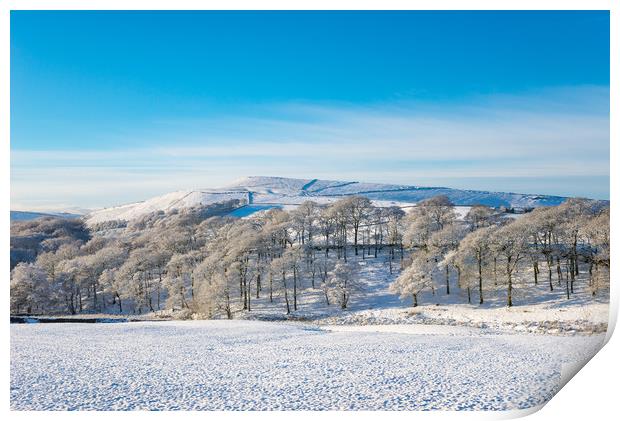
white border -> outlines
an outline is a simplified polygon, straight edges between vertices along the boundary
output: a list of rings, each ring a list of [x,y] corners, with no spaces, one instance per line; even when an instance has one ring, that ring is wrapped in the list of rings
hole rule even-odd
[[[372,10],[377,9],[400,10],[611,10],[611,105],[610,138],[618,142],[618,83],[614,75],[620,74],[618,64],[619,11],[618,2],[607,0],[533,0],[511,1],[489,0],[420,0],[414,1],[392,0],[375,1],[307,0],[294,2],[278,0],[251,1],[247,0],[215,1],[180,0],[173,1],[165,0],[140,1],[136,0],[60,0],[56,1],[34,0],[0,0],[0,170],[2,174],[0,185],[2,197],[2,217],[0,251],[5,263],[1,281],[3,285],[2,294],[3,314],[8,314],[9,289],[9,272],[10,149],[9,145],[10,131],[10,10],[142,10],[166,10],[170,9],[193,10],[207,9],[218,10],[273,10],[277,9],[296,10]],[[550,401],[542,411],[536,412],[538,408],[524,411],[492,412],[388,412],[331,412],[321,416],[335,416],[359,420],[374,420],[378,417],[409,420],[413,417],[449,419],[456,417],[463,419],[501,419],[522,416],[535,412],[533,419],[609,419],[618,412],[617,396],[620,344],[615,336],[576,377]],[[170,418],[203,419],[210,416],[219,419],[237,419],[249,415],[256,419],[306,419],[317,417],[317,413],[301,412],[290,413],[280,412],[260,413],[220,412],[198,413],[194,412],[170,413],[123,412],[119,413],[9,412],[9,326],[8,321],[1,325],[4,346],[0,348],[3,365],[3,379],[0,398],[4,415],[13,419],[61,419],[83,417],[101,419],[113,416],[123,418]],[[611,196],[615,196],[618,178],[618,145],[611,141]],[[616,271],[612,269],[612,289],[610,311],[610,326],[615,326],[618,310],[619,295],[614,276]],[[612,206],[612,238],[616,239],[618,211]],[[614,263],[618,254],[614,240],[612,251]],[[613,327],[608,331],[607,340],[611,335]]]

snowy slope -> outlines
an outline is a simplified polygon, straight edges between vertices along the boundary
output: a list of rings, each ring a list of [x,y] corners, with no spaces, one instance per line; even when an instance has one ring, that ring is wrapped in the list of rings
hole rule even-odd
[[[199,190],[195,191],[189,190],[187,191],[179,191],[170,193],[141,202],[123,205],[106,209],[95,211],[87,215],[87,223],[92,224],[112,220],[124,220],[128,221],[155,211],[169,211],[169,210],[186,208],[198,205],[205,205],[222,202],[234,199],[247,200],[248,193],[241,191],[207,191]]]
[[[461,190],[439,187],[423,187],[347,181],[336,181],[312,179],[299,179],[276,177],[261,177],[255,176],[240,179],[222,188],[180,191],[167,194],[144,201],[100,210],[91,213],[86,217],[89,224],[119,219],[130,220],[155,211],[165,211],[198,205],[204,205],[236,199],[248,204],[247,209],[239,209],[234,216],[247,216],[252,213],[272,207],[293,207],[307,200],[312,200],[319,203],[329,203],[349,195],[360,195],[368,197],[379,206],[399,205],[410,206],[420,201],[440,194],[448,196],[455,205],[466,206],[481,204],[496,207],[502,206],[520,208],[557,205],[565,201],[564,197],[527,194]]]
[[[406,185],[402,185],[309,179],[295,179],[275,177],[246,177],[226,187],[230,189],[238,189],[252,191],[257,193],[255,200],[256,203],[270,199],[276,196],[283,196],[288,203],[318,198],[338,198],[350,195],[362,195],[374,200],[414,203],[440,194],[448,196],[456,205],[469,206],[476,204],[482,204],[495,207],[503,206],[524,208],[525,207],[550,206],[558,205],[564,201],[564,197],[527,194],[462,190],[440,187],[422,187]]]
[[[21,221],[30,220],[42,217],[46,217],[53,216],[51,217],[72,218],[77,218],[81,216],[81,215],[73,213],[61,212],[44,212],[22,211],[18,211],[10,210],[10,221]]]

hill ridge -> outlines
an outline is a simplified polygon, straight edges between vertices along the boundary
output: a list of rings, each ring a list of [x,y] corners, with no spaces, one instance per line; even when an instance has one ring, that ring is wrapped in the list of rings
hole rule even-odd
[[[220,188],[206,188],[171,192],[139,202],[120,205],[91,212],[86,217],[87,223],[92,224],[118,219],[128,221],[154,211],[180,209],[198,205],[206,205],[236,199],[245,203],[243,217],[272,207],[289,208],[294,207],[309,199],[324,204],[352,195],[363,195],[374,201],[379,206],[398,206],[409,207],[425,199],[441,194],[446,195],[456,206],[469,206],[480,204],[495,207],[520,208],[529,208],[560,205],[567,197],[546,195],[505,192],[494,192],[475,190],[463,190],[446,187],[433,187],[398,184],[372,183],[356,181],[326,180],[315,178],[293,178],[270,176],[248,176],[236,180]]]

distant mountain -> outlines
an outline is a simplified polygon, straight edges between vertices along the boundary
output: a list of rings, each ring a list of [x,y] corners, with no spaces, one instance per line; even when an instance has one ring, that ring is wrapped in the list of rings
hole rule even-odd
[[[86,215],[87,223],[92,224],[113,220],[130,220],[155,211],[166,211],[200,205],[205,205],[237,199],[245,204],[233,212],[232,216],[244,217],[256,212],[275,207],[284,208],[293,208],[308,199],[320,203],[329,203],[346,196],[359,195],[368,197],[378,206],[412,206],[425,199],[439,195],[446,195],[456,206],[469,206],[481,204],[493,207],[526,208],[558,205],[565,201],[565,197],[528,194],[462,190],[440,187],[425,187],[345,181],[252,176],[243,178],[221,188],[179,191],[170,193],[140,202],[113,207],[95,211]]]
[[[83,215],[64,212],[42,212],[22,211],[18,211],[10,210],[10,221],[19,221],[30,220],[42,217],[46,217],[53,216],[51,217],[73,218],[77,218]]]

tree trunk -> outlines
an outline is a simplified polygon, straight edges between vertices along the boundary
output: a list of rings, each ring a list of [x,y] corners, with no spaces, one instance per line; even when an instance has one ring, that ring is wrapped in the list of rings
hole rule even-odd
[[[93,291],[93,309],[96,313],[97,309],[97,302],[96,295],[97,283],[95,282],[94,281],[92,285]]]
[[[293,287],[293,294],[294,306],[294,310],[297,311],[297,271],[294,267],[293,271],[294,279],[293,277],[294,282]]]
[[[374,247],[374,258],[377,258],[378,254],[378,236],[376,228],[375,227],[374,233],[375,231],[374,236],[375,240]]]
[[[225,309],[227,316],[227,317],[230,321],[232,318],[232,313],[230,303],[230,299],[229,294],[227,289],[226,292],[226,298]]]
[[[450,295],[450,278],[449,267],[446,263],[446,294],[449,295]]]
[[[325,255],[327,259],[329,255],[329,236],[330,235],[326,234],[325,251]]]
[[[512,272],[510,268],[511,259],[509,257],[507,260],[507,266],[506,271],[507,269],[508,287],[508,307],[512,307],[513,303],[512,302],[512,291],[513,287],[512,282]]]
[[[481,259],[478,259],[478,263],[479,283],[479,304],[483,304],[484,300],[483,299],[483,294],[482,275],[482,263]]]
[[[594,280],[594,276],[599,273],[598,272],[598,264],[596,263],[591,262],[590,267],[590,282],[592,290],[592,296],[595,296],[597,290],[596,285]]]
[[[162,280],[161,271],[159,271],[159,281],[157,289],[157,307],[159,311],[161,309],[160,305],[161,299],[161,290]]]
[[[573,245],[573,249],[574,267],[574,271],[575,275],[578,275],[579,273],[578,261],[577,246],[577,235],[575,235]]]
[[[282,279],[284,290],[285,299],[286,305],[286,314],[290,314],[290,306],[288,296],[288,292],[286,283],[286,279],[285,272],[282,272]]]
[[[74,294],[72,290],[70,297],[69,304],[69,309],[71,314],[73,315],[77,314],[76,313],[74,302]]]
[[[554,289],[552,279],[552,264],[549,257],[547,257],[548,275],[548,277],[550,290],[552,293]]]
[[[241,272],[240,274],[241,278],[240,279],[242,291],[243,307],[244,310],[247,310],[248,292],[246,276],[245,272]]]

